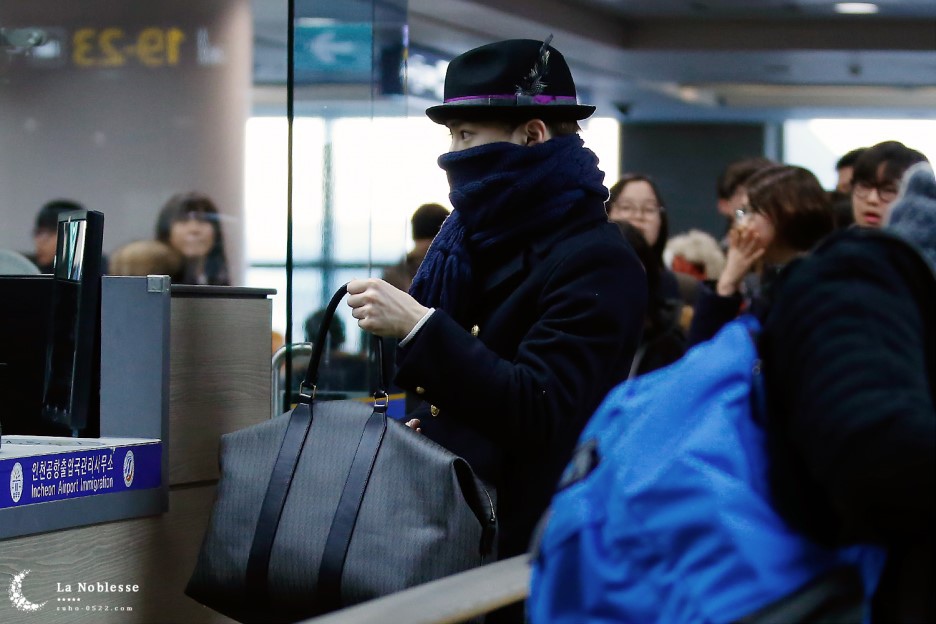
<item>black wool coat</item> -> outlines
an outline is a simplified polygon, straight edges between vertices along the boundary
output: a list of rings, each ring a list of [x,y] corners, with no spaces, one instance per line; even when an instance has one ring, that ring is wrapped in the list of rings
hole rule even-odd
[[[584,425],[609,390],[626,377],[638,343],[647,304],[647,279],[638,259],[615,225],[600,222],[576,231],[555,231],[489,266],[472,266],[478,283],[471,303],[474,315],[464,328],[442,310],[436,310],[414,338],[398,353],[396,381],[401,388],[419,395],[426,403],[410,416],[420,418],[423,433],[466,459],[482,479],[496,488],[498,516],[498,557],[503,558],[526,552],[533,528],[546,507]]]
[[[773,301],[760,341],[769,405],[768,431],[772,486],[779,511],[794,526],[821,541],[834,544],[874,542],[886,545],[890,551],[885,575],[875,599],[876,621],[933,621],[934,537],[936,526],[936,279],[921,257],[903,241],[880,232],[852,228],[838,233],[819,246],[811,256],[788,267],[775,287]]]

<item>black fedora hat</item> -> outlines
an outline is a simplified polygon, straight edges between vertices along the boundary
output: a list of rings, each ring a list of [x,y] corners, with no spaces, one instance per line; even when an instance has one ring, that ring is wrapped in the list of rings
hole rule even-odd
[[[444,103],[427,109],[426,114],[434,122],[442,124],[453,118],[469,119],[529,116],[546,120],[583,120],[594,112],[595,106],[579,105],[571,72],[562,54],[549,45],[551,35],[545,42],[525,39],[506,40],[485,45],[466,52],[453,59],[447,69],[444,87]]]

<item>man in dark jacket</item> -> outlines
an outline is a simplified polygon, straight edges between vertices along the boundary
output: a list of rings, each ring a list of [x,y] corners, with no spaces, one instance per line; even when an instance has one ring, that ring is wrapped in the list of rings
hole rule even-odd
[[[377,279],[351,281],[348,301],[361,328],[379,335],[403,338],[398,356],[397,384],[428,402],[416,415],[423,433],[466,458],[481,478],[497,490],[500,559],[526,552],[535,522],[547,506],[556,483],[583,426],[609,389],[626,377],[639,339],[646,307],[647,285],[641,265],[615,225],[608,223],[603,204],[608,195],[596,156],[582,145],[577,121],[589,117],[595,107],[578,105],[570,71],[561,54],[546,43],[530,40],[510,40],[483,46],[453,59],[446,75],[444,104],[426,110],[431,120],[447,126],[452,134],[451,151],[438,159],[448,175],[453,212],[431,246],[408,295]]]
[[[761,343],[770,409],[769,439],[774,469],[771,478],[779,509],[793,526],[828,544],[879,543],[888,547],[888,561],[874,601],[874,622],[934,622],[934,528],[936,524],[936,279],[936,179],[926,163],[910,169],[884,232],[858,227],[838,232],[797,265],[789,267],[775,291],[775,299],[764,328]]]
[[[437,203],[428,203],[420,206],[413,214],[410,221],[413,243],[413,247],[399,263],[387,268],[381,278],[401,290],[408,291],[414,277],[434,238],[438,233],[444,221],[449,216],[449,210]]]
[[[37,265],[42,273],[52,273],[57,246],[58,217],[63,213],[85,209],[81,204],[67,199],[57,199],[43,205],[36,216],[33,234],[35,254],[26,256]]]

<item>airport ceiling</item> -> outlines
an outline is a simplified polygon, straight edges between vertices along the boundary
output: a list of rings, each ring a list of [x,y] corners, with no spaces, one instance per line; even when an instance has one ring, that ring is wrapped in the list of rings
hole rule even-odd
[[[472,47],[503,38],[543,38],[552,32],[554,44],[570,62],[583,99],[598,105],[600,113],[636,120],[710,120],[780,119],[794,117],[909,117],[936,118],[936,0],[876,0],[876,14],[839,14],[832,0],[384,0],[377,5],[391,7],[405,1],[411,46],[450,57]],[[280,0],[253,0],[256,37],[262,38],[277,26],[270,22],[285,3]],[[298,0],[297,15],[323,5],[311,0]],[[355,0],[340,0],[343,10],[353,10]],[[415,111],[427,102],[410,97]]]

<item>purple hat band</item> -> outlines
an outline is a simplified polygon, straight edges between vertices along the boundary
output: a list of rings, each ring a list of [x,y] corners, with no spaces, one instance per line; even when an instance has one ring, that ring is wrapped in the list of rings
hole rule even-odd
[[[485,105],[511,103],[520,106],[535,104],[538,105],[577,104],[577,98],[572,96],[536,95],[532,96],[512,94],[494,95],[468,96],[445,99],[443,104],[468,105]]]

